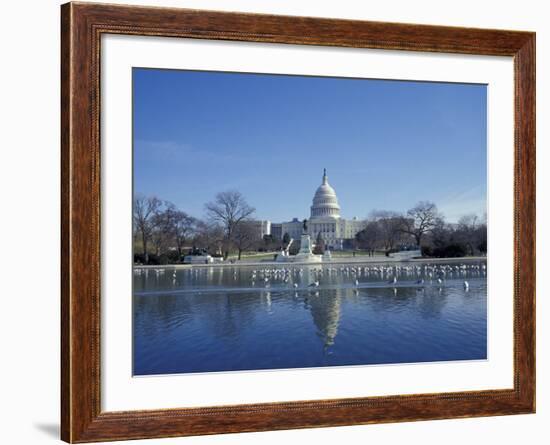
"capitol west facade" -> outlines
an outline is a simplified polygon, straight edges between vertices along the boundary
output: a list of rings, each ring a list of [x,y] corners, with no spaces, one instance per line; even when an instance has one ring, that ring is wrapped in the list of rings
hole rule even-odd
[[[324,241],[326,246],[331,250],[342,250],[345,246],[345,240],[353,239],[357,233],[366,227],[367,221],[355,219],[347,220],[340,217],[340,208],[335,190],[328,182],[328,178],[325,170],[323,176],[321,185],[317,188],[310,209],[310,217],[307,221],[307,233],[314,242],[320,234]],[[303,222],[296,217],[292,221],[279,223],[272,223],[268,221],[257,221],[260,225],[261,235],[272,235],[280,240],[287,232],[291,239],[298,241],[303,233]]]

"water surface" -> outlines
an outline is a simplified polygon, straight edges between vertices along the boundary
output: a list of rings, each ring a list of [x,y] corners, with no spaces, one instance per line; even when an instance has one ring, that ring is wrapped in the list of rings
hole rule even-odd
[[[352,264],[323,266],[218,266],[183,269],[135,269],[134,276],[134,374],[138,375],[355,365],[486,359],[487,317],[486,297],[487,288],[484,262],[472,261],[460,263],[406,263],[382,266]]]

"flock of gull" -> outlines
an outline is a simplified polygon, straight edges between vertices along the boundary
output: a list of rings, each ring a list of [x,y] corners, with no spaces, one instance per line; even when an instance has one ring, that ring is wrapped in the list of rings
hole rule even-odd
[[[309,271],[309,275],[313,277],[313,281],[309,283],[307,287],[318,287],[322,279],[327,276],[338,275],[351,279],[355,286],[361,286],[360,277],[373,278],[377,281],[387,280],[387,284],[395,285],[402,279],[409,281],[413,279],[416,286],[422,286],[428,283],[442,286],[447,279],[460,278],[472,273],[486,276],[486,264],[463,264],[449,265],[428,264],[411,266],[396,265],[386,266],[382,265],[370,266],[313,267]],[[266,268],[252,271],[250,276],[251,286],[255,285],[257,281],[262,282],[268,285],[272,282],[278,282],[289,283],[292,278],[294,288],[298,287],[297,281],[302,281],[304,267],[295,268]],[[465,289],[469,289],[469,282],[463,279],[463,285]],[[237,279],[236,270],[233,277]]]
[[[427,263],[420,265],[394,265],[352,266],[348,265],[334,266],[305,266],[269,267],[250,270],[246,268],[232,268],[233,278],[236,281],[242,277],[240,273],[249,272],[248,279],[252,287],[259,286],[269,287],[273,284],[284,285],[297,289],[302,282],[309,288],[317,288],[323,282],[332,282],[337,276],[351,283],[356,287],[360,287],[367,283],[374,281],[378,282],[382,281],[395,287],[401,282],[409,284],[413,283],[420,289],[427,285],[444,286],[447,279],[462,279],[464,289],[468,291],[470,284],[465,278],[469,276],[486,276],[486,263],[470,264],[431,264]],[[166,274],[166,268],[152,268],[153,273],[158,277]],[[189,271],[197,275],[206,268],[194,268]],[[176,283],[177,273],[174,268],[171,278],[174,284]],[[136,274],[148,273],[148,269],[135,269]]]

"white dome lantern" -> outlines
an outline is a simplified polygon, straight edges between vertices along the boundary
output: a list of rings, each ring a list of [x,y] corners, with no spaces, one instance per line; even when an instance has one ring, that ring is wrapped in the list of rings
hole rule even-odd
[[[313,204],[311,207],[311,218],[340,218],[340,208],[336,194],[334,189],[329,185],[326,173],[326,169],[324,169],[322,184],[318,188],[315,193],[313,200]]]

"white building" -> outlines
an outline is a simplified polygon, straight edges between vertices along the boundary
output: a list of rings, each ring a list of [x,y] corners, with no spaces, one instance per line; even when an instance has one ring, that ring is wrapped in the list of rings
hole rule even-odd
[[[266,235],[270,235],[272,232],[272,225],[270,221],[268,220],[254,220],[249,223],[257,234],[258,239],[262,239]]]
[[[283,222],[281,229],[283,238],[285,234],[288,234],[290,238],[296,240],[300,240],[303,228],[303,223],[296,218],[291,221],[287,222]]]
[[[272,223],[271,226],[271,231],[270,235],[279,240],[281,240],[283,236],[282,229],[282,223]]]
[[[366,227],[366,221],[355,218],[350,220],[346,220],[340,216],[340,208],[335,190],[331,186],[328,182],[328,178],[325,169],[323,174],[322,183],[317,189],[313,198],[312,205],[310,209],[310,217],[307,221],[307,232],[311,237],[314,243],[320,233],[326,245],[332,250],[338,250],[344,248],[344,241],[347,239],[353,239],[357,233]],[[281,229],[280,228],[281,238],[286,233],[295,240],[299,240],[303,231],[303,222],[296,218],[291,221],[271,224],[277,228],[277,233],[280,223]]]

